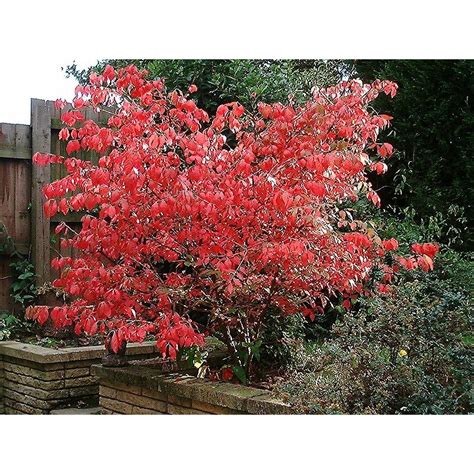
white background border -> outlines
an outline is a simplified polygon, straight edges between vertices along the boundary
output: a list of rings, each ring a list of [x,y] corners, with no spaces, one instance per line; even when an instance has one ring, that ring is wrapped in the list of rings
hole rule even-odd
[[[101,58],[358,58],[455,59],[473,57],[472,18],[467,1],[427,2],[338,1],[320,2],[232,1],[114,1],[86,0],[74,2],[42,0],[34,2],[4,1],[0,8],[2,23],[0,35],[2,50],[0,75],[16,73],[9,68],[9,60],[23,56],[25,61],[36,55],[56,55],[67,64],[75,59],[84,62]],[[258,417],[252,416],[112,417],[84,416],[80,417],[0,416],[0,471],[7,474],[21,472],[82,474],[136,472],[211,473],[291,473],[295,472],[404,474],[465,472],[469,464],[471,417],[467,416],[352,416],[288,416]],[[31,80],[42,71],[31,70]]]

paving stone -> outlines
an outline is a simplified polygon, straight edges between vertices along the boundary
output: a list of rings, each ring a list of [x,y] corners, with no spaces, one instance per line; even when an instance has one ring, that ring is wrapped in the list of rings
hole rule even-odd
[[[99,396],[108,398],[113,399],[115,399],[117,395],[117,390],[108,386],[100,385],[99,388]]]
[[[4,402],[6,407],[10,407],[10,401],[18,402],[19,403],[28,405],[28,406],[42,410],[49,410],[58,405],[55,401],[51,401],[41,400],[31,396],[20,393],[16,391],[5,388],[4,391]]]
[[[113,388],[118,390],[127,392],[139,395],[143,392],[140,386],[127,385],[127,384],[115,382],[113,384]]]
[[[61,348],[57,349],[47,348],[41,346],[13,341],[2,341],[0,344],[0,355],[7,357],[13,357],[25,361],[29,361],[44,364],[73,361],[89,360],[94,359],[100,360],[105,353],[104,346],[89,346],[69,348]],[[158,353],[156,346],[154,342],[145,342],[140,344],[136,343],[132,343],[127,346],[127,355],[134,356],[138,355]]]
[[[177,405],[183,407],[191,408],[191,399],[175,395],[168,395],[168,402],[174,405]]]
[[[26,404],[19,402],[15,400],[11,400],[5,399],[5,414],[44,414],[48,413],[48,410],[30,406]]]
[[[97,384],[93,384],[95,385],[89,385],[81,387],[76,387],[70,388],[68,389],[69,393],[68,398],[77,398],[87,396],[96,396],[97,398],[98,394],[99,388]]]
[[[293,413],[288,405],[274,397],[269,391],[261,389],[222,382],[211,382],[188,375],[178,374],[161,374],[156,368],[132,367],[115,368],[95,367],[95,373],[101,378],[101,383],[113,387],[128,380],[127,391],[133,384],[138,392],[141,386],[142,397],[156,398],[163,398],[167,396],[169,413],[182,413],[186,411],[175,407],[187,408],[191,410],[220,414],[252,413],[259,414],[282,414]],[[127,401],[136,406],[143,406],[143,403],[139,404],[140,396],[126,397]],[[117,398],[124,397],[117,392]]]
[[[93,359],[92,357],[91,359],[87,359],[75,361],[69,361],[65,363],[65,368],[69,370],[78,368],[80,369],[87,368],[90,373],[90,369],[91,365],[95,364],[99,364],[101,362],[101,358]]]
[[[271,394],[272,393],[251,398],[247,400],[247,411],[251,414],[293,414],[292,410],[290,406],[282,401],[277,399]]]
[[[99,363],[104,353],[103,346],[56,349],[46,348],[39,346],[11,341],[1,341],[0,346],[0,414],[7,409],[11,412],[32,413],[43,413],[72,401],[83,400],[98,400],[98,394],[99,390],[97,377],[90,374],[90,368],[93,363]],[[126,355],[131,359],[137,359],[155,357],[157,350],[154,342],[140,344],[129,344]],[[119,387],[125,391],[137,394],[141,393],[141,387],[128,386],[125,379]],[[166,411],[166,403],[158,396],[149,403]],[[4,384],[6,388],[8,401],[4,404],[3,399]],[[148,407],[142,407],[145,411]]]

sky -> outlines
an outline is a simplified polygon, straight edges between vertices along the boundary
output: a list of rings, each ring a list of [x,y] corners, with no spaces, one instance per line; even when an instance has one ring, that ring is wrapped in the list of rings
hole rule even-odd
[[[472,57],[472,31],[470,15],[460,15],[458,9],[450,6],[457,0],[451,0],[449,9],[443,12],[431,7],[428,11],[423,3],[410,2],[410,15],[405,15],[403,9],[393,8],[380,14],[380,0],[367,0],[371,8],[362,9],[358,2],[348,1],[336,22],[318,21],[319,18],[332,17],[334,8],[332,2],[315,2],[314,10],[302,15],[297,14],[298,22],[288,22],[288,9],[268,9],[264,2],[240,0],[249,7],[236,9],[228,5],[233,27],[230,32],[226,15],[219,1],[219,9],[205,10],[205,23],[213,25],[213,32],[202,41],[196,41],[196,28],[199,23],[192,0],[193,15],[179,15],[179,36],[174,21],[161,22],[158,37],[155,28],[147,26],[146,20],[155,16],[164,18],[176,15],[175,5],[171,3],[164,8],[162,2],[148,2],[135,1],[134,8],[142,7],[140,21],[131,21],[127,10],[115,10],[115,0],[81,0],[81,10],[92,13],[94,21],[78,21],[76,3],[68,4],[62,0],[48,0],[48,8],[41,2],[14,1],[2,4],[1,17],[7,19],[0,29],[2,52],[0,64],[0,122],[30,124],[30,98],[54,100],[58,98],[71,99],[76,84],[74,79],[66,79],[61,67],[65,67],[75,61],[81,69],[94,64],[100,58],[314,58],[322,59],[347,58],[453,58]],[[98,19],[110,17],[111,12],[123,15],[123,26],[103,27]],[[252,35],[238,35],[243,23]],[[395,35],[396,25],[403,23],[403,35]],[[429,12],[431,20],[425,18]],[[170,37],[173,41],[162,41]],[[27,7],[28,15],[23,14]]]
[[[30,56],[26,62],[21,55],[11,58],[8,62],[8,70],[4,70],[1,66],[0,77],[0,123],[11,123],[30,124],[30,98],[53,100],[60,98],[68,100],[72,99],[77,81],[71,77],[67,79],[61,68],[71,64],[75,59],[62,56],[49,56],[39,54]],[[96,63],[96,58],[91,57],[75,61],[81,69]]]

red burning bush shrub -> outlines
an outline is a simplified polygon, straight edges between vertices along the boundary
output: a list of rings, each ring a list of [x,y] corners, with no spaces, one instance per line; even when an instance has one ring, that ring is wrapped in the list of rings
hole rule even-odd
[[[101,154],[98,164],[70,157],[36,154],[34,160],[37,164],[64,163],[67,176],[44,187],[46,216],[73,211],[85,212],[78,234],[64,223],[57,226],[64,246],[71,246],[81,251],[78,258],[55,258],[51,264],[62,273],[54,283],[72,297],[69,304],[54,309],[30,308],[27,315],[41,323],[50,317],[58,327],[74,325],[76,333],[108,333],[111,351],[117,352],[123,341],[141,341],[149,334],[154,334],[162,354],[174,357],[179,349],[202,343],[206,331],[216,332],[228,345],[243,368],[247,371],[264,316],[271,307],[288,314],[299,312],[313,319],[335,297],[343,298],[346,307],[351,300],[381,288],[373,284],[374,271],[381,270],[384,289],[391,280],[398,262],[408,268],[430,269],[437,247],[429,244],[412,248],[417,257],[401,258],[391,255],[398,247],[396,240],[382,241],[368,223],[357,220],[348,206],[359,199],[368,199],[378,207],[381,201],[367,179],[367,170],[386,171],[384,160],[392,154],[392,145],[377,142],[378,131],[389,124],[391,117],[370,112],[367,105],[381,93],[395,96],[397,85],[383,80],[367,85],[354,81],[315,91],[313,100],[302,106],[260,103],[258,115],[249,115],[238,102],[220,105],[213,120],[186,95],[178,91],[167,93],[161,80],[147,80],[147,73],[130,66],[116,72],[108,66],[101,75],[91,75],[90,85],[77,87],[72,110],[63,112],[60,138],[67,141],[67,154],[89,149]],[[106,127],[85,119],[81,110],[87,107],[112,110]],[[209,315],[205,328],[201,328],[190,318],[194,311]],[[197,89],[190,85],[189,94]]]

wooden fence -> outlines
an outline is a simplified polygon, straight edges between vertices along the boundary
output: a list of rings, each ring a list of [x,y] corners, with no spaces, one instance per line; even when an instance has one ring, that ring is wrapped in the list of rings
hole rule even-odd
[[[42,167],[32,165],[32,155],[37,152],[49,152],[65,156],[65,143],[58,139],[58,133],[61,128],[60,111],[56,110],[53,101],[31,99],[31,125],[0,123],[0,250],[0,276],[0,310],[12,310],[13,302],[10,296],[12,279],[12,272],[9,265],[12,258],[4,243],[10,238],[14,243],[16,250],[23,255],[30,258],[34,265],[38,286],[55,278],[49,264],[53,254],[69,255],[61,251],[58,240],[54,238],[54,229],[59,221],[77,224],[80,220],[80,215],[72,213],[65,216],[61,215],[51,219],[44,216],[42,189],[44,185],[65,175],[64,167],[58,164]],[[85,115],[86,119],[93,119],[103,123],[107,118],[92,110],[86,110]],[[88,154],[87,159],[97,160],[96,156]]]

